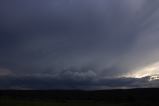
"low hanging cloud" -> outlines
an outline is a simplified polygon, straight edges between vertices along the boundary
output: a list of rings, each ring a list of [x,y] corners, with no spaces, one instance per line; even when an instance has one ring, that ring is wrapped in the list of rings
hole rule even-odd
[[[54,77],[50,77],[43,75],[45,76],[16,76],[0,77],[0,81],[1,85],[0,84],[0,89],[14,89],[29,90],[27,89],[33,90],[42,89],[40,90],[59,89],[82,89],[87,90],[106,89],[121,89],[140,88],[145,88],[158,87],[159,81],[159,80],[151,80],[150,82],[150,76],[145,77],[141,78],[125,78],[127,77],[119,78],[108,78],[90,79],[83,79],[81,80],[67,77],[61,78]]]

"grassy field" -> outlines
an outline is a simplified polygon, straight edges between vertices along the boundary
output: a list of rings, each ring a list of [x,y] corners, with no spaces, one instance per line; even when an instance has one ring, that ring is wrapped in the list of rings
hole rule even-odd
[[[159,103],[150,102],[146,101],[134,102],[113,102],[115,103],[111,102],[112,103],[101,101],[103,102],[96,101],[98,102],[94,101],[28,101],[16,100],[12,99],[2,100],[1,98],[0,105],[1,106],[159,106]]]
[[[95,91],[0,91],[0,106],[159,106],[159,99],[158,101],[159,95],[159,89],[136,89],[132,90],[115,90]]]

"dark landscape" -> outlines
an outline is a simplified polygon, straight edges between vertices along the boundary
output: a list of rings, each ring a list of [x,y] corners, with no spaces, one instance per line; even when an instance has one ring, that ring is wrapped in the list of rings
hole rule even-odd
[[[139,89],[119,90],[102,90],[92,91],[72,90],[25,90],[1,90],[0,93],[0,105],[3,106],[158,106],[159,104],[158,97],[159,99],[159,89],[155,88],[150,88],[152,89]]]

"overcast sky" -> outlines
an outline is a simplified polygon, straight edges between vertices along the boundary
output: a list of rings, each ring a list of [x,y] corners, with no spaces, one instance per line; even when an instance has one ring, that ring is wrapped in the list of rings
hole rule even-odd
[[[156,77],[155,80],[151,80],[152,75],[157,75],[159,72],[159,0],[0,0],[0,89],[107,89],[122,88],[145,87],[158,87],[159,82]]]

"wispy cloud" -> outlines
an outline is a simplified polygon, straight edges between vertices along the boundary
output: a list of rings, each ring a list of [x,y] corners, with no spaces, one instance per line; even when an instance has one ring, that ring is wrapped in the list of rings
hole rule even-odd
[[[12,71],[8,69],[4,68],[0,68],[0,77],[7,76],[8,76],[12,75]]]

